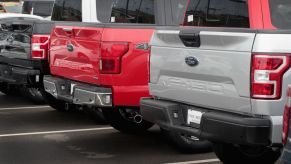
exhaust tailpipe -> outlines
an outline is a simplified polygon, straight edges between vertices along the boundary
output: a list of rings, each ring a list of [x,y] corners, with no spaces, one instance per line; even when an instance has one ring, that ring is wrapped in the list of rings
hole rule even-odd
[[[138,114],[133,117],[133,121],[138,124],[142,122],[143,118],[140,114]]]

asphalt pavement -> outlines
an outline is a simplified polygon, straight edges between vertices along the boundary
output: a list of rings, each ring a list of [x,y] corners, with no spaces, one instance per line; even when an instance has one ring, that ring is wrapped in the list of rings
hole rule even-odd
[[[123,134],[115,130],[108,125],[99,124],[88,113],[80,112],[61,113],[54,110],[46,105],[36,105],[21,97],[10,97],[0,93],[0,164],[64,164],[68,163],[73,164],[95,164],[99,163],[110,164],[157,164],[171,163],[176,164],[219,164],[218,160],[214,153],[194,154],[182,154],[170,146],[160,132],[159,127],[154,127],[144,134],[139,136]]]

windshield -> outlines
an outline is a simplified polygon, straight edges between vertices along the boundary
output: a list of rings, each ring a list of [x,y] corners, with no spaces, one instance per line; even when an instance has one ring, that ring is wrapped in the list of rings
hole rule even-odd
[[[289,0],[269,0],[270,6],[270,11],[272,23],[274,26],[280,29],[291,29],[291,1]]]
[[[51,16],[53,6],[54,2],[52,1],[40,1],[42,2],[34,1],[27,1],[23,3],[22,13],[25,14],[31,14],[44,17],[48,17]]]
[[[22,6],[20,5],[22,4],[12,4],[10,5],[9,3],[8,5],[4,5],[4,7],[7,13],[21,13]]]

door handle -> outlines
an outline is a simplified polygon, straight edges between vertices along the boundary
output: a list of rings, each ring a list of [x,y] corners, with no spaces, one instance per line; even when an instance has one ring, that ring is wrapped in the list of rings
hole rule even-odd
[[[199,33],[180,33],[179,36],[181,40],[186,47],[200,47],[201,44],[200,37]]]
[[[73,29],[71,28],[63,28],[63,30],[66,34],[67,36],[72,37],[73,35]]]
[[[62,29],[66,32],[72,32],[74,30],[71,28],[64,28]]]

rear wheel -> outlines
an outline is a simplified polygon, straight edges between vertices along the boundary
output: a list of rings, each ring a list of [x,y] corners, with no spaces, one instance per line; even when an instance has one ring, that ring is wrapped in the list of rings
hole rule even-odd
[[[83,111],[87,114],[93,119],[94,119],[97,124],[108,124],[107,120],[106,119],[103,114],[102,109],[94,107],[90,107],[83,105],[76,105],[76,109],[79,111]]]
[[[42,90],[41,93],[45,101],[49,105],[56,110],[60,112],[64,112],[72,110],[73,110],[77,107],[75,105],[67,103],[67,102],[60,100],[58,100],[54,97],[48,93]]]
[[[1,92],[6,95],[11,96],[18,96],[19,94],[19,89],[15,86],[9,85],[5,83],[0,83],[0,92]]]
[[[110,125],[121,132],[126,133],[132,134],[136,134],[141,133],[146,131],[153,126],[153,124],[142,119],[142,117],[139,113],[139,109],[137,108],[110,108],[106,109],[103,109],[103,112],[104,116]]]
[[[256,164],[260,163],[267,164],[273,164],[277,161],[280,156],[280,149],[273,150],[272,148],[268,147],[252,147],[248,146],[236,145],[224,143],[214,143],[213,145],[214,151],[219,159],[225,164],[234,164],[232,163],[241,164]]]
[[[93,108],[92,114],[93,112],[93,116],[95,120],[98,124],[104,124],[108,123],[105,117],[104,116],[103,111],[102,113],[102,109],[98,108],[94,109]]]
[[[197,138],[193,136],[188,136],[180,133],[168,131],[168,130],[161,129],[161,131],[163,134],[168,140],[172,146],[178,150],[183,153],[195,153],[210,152],[212,149],[212,144],[208,141],[204,140],[200,140]]]
[[[36,103],[40,104],[45,102],[43,97],[41,93],[39,88],[27,88],[25,87],[21,89],[22,95],[26,97],[33,102]]]

